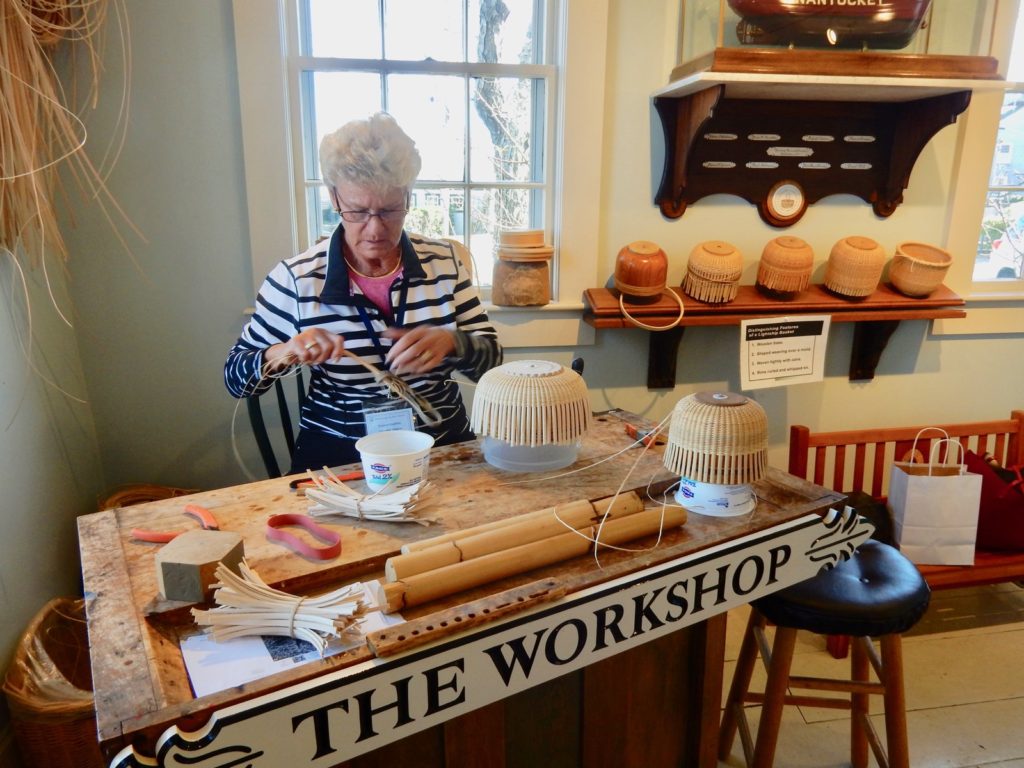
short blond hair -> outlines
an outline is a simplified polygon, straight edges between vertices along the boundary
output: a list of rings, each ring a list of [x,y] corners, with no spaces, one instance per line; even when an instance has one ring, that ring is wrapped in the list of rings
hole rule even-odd
[[[323,181],[332,189],[343,183],[348,183],[379,192],[395,188],[410,190],[421,168],[421,158],[413,140],[405,133],[390,114],[379,112],[367,118],[350,121],[323,138],[320,145],[319,156]]]

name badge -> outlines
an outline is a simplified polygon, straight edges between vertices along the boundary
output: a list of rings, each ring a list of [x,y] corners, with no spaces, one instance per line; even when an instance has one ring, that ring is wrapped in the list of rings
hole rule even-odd
[[[396,398],[370,401],[364,405],[363,412],[367,435],[381,432],[399,430],[414,430],[414,424],[413,409],[403,400]]]

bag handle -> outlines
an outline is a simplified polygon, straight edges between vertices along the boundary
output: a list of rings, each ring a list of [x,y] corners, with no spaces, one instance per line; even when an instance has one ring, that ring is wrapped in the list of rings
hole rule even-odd
[[[963,446],[958,439],[948,437],[935,441],[931,446],[929,458],[929,477],[932,473],[932,467],[936,465],[937,459],[936,449],[940,447],[943,443],[954,445],[959,448],[961,461],[958,465],[960,469],[959,475],[966,474],[966,458]],[[949,463],[950,449],[947,447],[946,458],[946,462]]]
[[[919,456],[923,459],[923,455],[918,453],[916,446],[920,437],[923,433],[931,430],[939,432],[943,435],[947,441],[951,438],[949,436],[945,429],[937,427],[925,427],[920,429],[914,439],[910,453],[909,463],[911,464],[915,463],[915,458]],[[937,441],[941,443],[942,441]]]

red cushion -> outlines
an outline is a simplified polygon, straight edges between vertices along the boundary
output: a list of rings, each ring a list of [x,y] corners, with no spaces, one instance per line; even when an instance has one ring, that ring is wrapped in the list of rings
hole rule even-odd
[[[982,478],[981,498],[979,511],[977,541],[977,549],[1000,551],[1024,551],[1024,493],[1021,481],[1007,482],[986,460],[971,451],[967,451],[965,461],[968,472],[980,474]]]

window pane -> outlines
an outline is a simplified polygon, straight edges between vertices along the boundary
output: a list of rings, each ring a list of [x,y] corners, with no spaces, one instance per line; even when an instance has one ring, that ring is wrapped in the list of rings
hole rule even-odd
[[[312,243],[331,235],[341,219],[334,210],[326,188],[323,184],[319,184],[314,187],[307,187],[307,199],[311,216],[311,228],[313,235]]]
[[[520,63],[539,63],[543,46],[537,41],[539,25],[533,14],[539,4],[532,0],[469,0],[469,60],[476,62],[501,63],[511,64]]]
[[[385,0],[385,56],[389,59],[417,61],[430,58],[440,61],[464,61],[462,41],[462,0]]]
[[[347,0],[343,3],[333,0],[309,0],[309,49],[306,55],[343,58],[382,58],[380,21],[377,0]]]
[[[472,190],[469,228],[469,247],[473,254],[481,284],[490,284],[499,238],[498,233],[503,229],[543,228],[543,193],[539,190],[491,188]]]
[[[473,78],[471,82],[472,112],[470,126],[470,173],[472,181],[542,181],[544,176],[543,161],[543,135],[532,136],[535,126],[543,126],[544,112],[544,81],[539,79],[511,78]]]
[[[465,78],[461,76],[423,75],[392,75],[387,77],[388,97],[388,110],[416,143],[422,159],[421,179],[462,182],[464,178],[465,154]]]
[[[324,136],[351,120],[366,117],[382,109],[380,75],[374,73],[352,72],[317,72],[312,74],[314,94],[312,116],[316,146],[311,148],[313,157],[317,156],[320,142]],[[312,178],[320,178],[319,163],[314,163],[315,173]]]
[[[1024,186],[1024,93],[1009,93],[1004,98],[990,182],[990,186]]]
[[[455,238],[465,243],[465,195],[462,188],[415,188],[412,193],[410,209],[405,222],[405,230],[433,238]]]
[[[990,191],[987,197],[974,272],[973,280],[1020,279],[1022,275],[1022,262],[1024,258],[1024,192]]]

